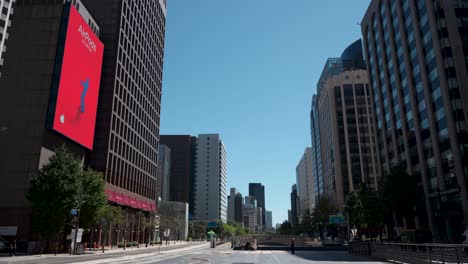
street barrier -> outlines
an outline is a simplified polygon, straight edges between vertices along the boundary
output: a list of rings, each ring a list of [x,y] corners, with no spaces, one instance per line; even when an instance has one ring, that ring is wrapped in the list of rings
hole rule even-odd
[[[468,263],[468,246],[459,244],[420,244],[398,243],[361,242],[350,242],[348,249],[349,253],[357,255],[369,256],[376,259],[387,261],[408,263],[412,264],[433,263],[455,263],[459,264],[464,263]]]

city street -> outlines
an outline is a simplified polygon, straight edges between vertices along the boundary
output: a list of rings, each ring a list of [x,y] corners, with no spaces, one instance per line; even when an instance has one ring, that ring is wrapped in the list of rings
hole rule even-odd
[[[55,264],[68,263],[95,264],[118,263],[118,264],[141,263],[148,264],[152,263],[173,264],[198,264],[209,263],[232,264],[243,264],[266,263],[264,264],[303,263],[364,263],[368,264],[381,263],[364,258],[350,255],[346,252],[324,252],[316,251],[298,252],[294,255],[283,251],[234,251],[226,246],[214,249],[210,249],[207,244],[202,245],[190,246],[183,246],[162,251],[161,253],[155,252],[155,248],[148,250],[129,251],[125,253],[98,254],[90,256],[61,256],[54,257],[50,256],[35,258],[25,259],[21,257],[16,259],[12,258],[1,258],[0,263],[48,263]]]

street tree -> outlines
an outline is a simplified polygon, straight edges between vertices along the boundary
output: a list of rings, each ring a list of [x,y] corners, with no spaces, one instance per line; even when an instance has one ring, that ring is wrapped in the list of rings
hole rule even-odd
[[[79,161],[63,146],[56,150],[55,154],[50,158],[48,163],[41,168],[38,172],[33,175],[30,181],[30,187],[27,196],[32,206],[32,229],[43,238],[47,240],[47,249],[50,239],[61,231],[65,232],[71,228],[68,223],[70,219],[70,210],[76,206],[76,200],[81,172],[81,166]]]
[[[69,234],[71,227],[71,216],[70,211],[73,209],[80,209],[81,222],[87,227],[93,223],[93,218],[97,210],[106,204],[106,198],[104,190],[104,183],[100,174],[89,169],[83,170],[80,160],[73,155],[64,145],[55,150],[55,154],[49,160],[38,172],[33,175],[30,181],[30,187],[27,196],[32,206],[32,228],[41,238],[46,239],[47,243],[46,248],[49,248],[49,240],[62,232],[63,238],[63,246],[65,243],[66,235]]]

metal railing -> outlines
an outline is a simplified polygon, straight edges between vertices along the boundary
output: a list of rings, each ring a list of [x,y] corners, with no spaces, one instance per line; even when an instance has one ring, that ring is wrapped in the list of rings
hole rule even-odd
[[[414,244],[404,243],[354,242],[350,242],[348,249],[351,254],[370,256],[370,257],[382,260],[396,262],[401,262],[414,264],[427,263],[458,263],[468,263],[468,245],[452,244]]]

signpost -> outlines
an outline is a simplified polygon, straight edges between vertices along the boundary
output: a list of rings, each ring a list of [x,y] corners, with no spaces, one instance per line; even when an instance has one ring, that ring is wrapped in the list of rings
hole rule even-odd
[[[345,223],[345,219],[343,215],[329,215],[329,224],[343,224]]]

